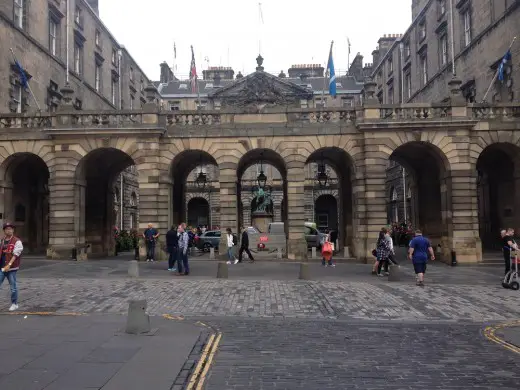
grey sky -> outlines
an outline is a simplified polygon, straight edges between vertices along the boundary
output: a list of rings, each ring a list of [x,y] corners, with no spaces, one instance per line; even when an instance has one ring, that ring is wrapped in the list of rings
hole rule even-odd
[[[347,35],[352,43],[350,60],[360,51],[366,62],[372,62],[371,53],[381,35],[404,33],[411,21],[411,0],[328,0],[324,1],[296,0],[262,0],[263,25],[260,21],[258,0],[201,0],[197,1],[165,0],[100,0],[100,16],[119,42],[124,45],[149,77],[155,80],[159,77],[159,65],[163,60],[172,65],[174,40],[177,48],[177,77],[187,77],[191,60],[190,45],[194,46],[198,74],[202,77],[202,70],[208,67],[207,56],[210,66],[231,66],[234,70],[248,73],[254,70],[259,49],[259,36],[265,70],[274,73],[288,69],[292,64],[326,63],[331,39],[334,40],[334,61],[336,69],[344,73],[347,68]]]

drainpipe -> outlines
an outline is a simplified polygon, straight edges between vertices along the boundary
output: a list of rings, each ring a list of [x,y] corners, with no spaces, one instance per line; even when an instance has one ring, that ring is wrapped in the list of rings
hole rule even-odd
[[[124,211],[123,193],[124,195],[123,186],[123,173],[121,173],[120,176],[120,232],[122,232],[123,228]]]

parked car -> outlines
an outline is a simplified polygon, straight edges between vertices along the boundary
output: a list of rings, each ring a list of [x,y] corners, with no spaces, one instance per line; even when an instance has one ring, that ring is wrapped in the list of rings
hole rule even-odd
[[[310,248],[312,247],[321,248],[321,242],[326,235],[327,234],[319,232],[313,223],[306,222],[304,228],[305,230],[304,234],[307,242],[307,246]],[[268,233],[273,234],[285,234],[284,222],[276,222],[274,223],[270,223],[268,229]]]
[[[211,248],[215,248],[216,252],[218,250],[221,237],[221,231],[217,230],[212,231],[207,231],[201,235],[197,241],[197,248],[202,251],[209,252]],[[234,232],[233,235],[234,237],[238,237]]]

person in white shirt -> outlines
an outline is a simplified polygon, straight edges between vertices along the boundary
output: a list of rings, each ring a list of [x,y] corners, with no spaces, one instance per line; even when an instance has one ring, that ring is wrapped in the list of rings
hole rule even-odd
[[[234,239],[234,237],[230,228],[226,228],[227,235],[226,233],[227,243],[227,251],[228,259],[227,264],[232,264],[232,262],[237,265],[238,261],[239,260],[235,258],[234,253],[233,247],[235,246]]]

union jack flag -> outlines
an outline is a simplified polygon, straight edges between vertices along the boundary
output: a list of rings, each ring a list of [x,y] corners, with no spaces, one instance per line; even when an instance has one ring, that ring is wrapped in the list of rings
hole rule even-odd
[[[197,73],[196,69],[195,58],[193,48],[193,46],[191,46],[192,56],[190,72],[190,79],[192,91],[194,94],[197,90]]]

